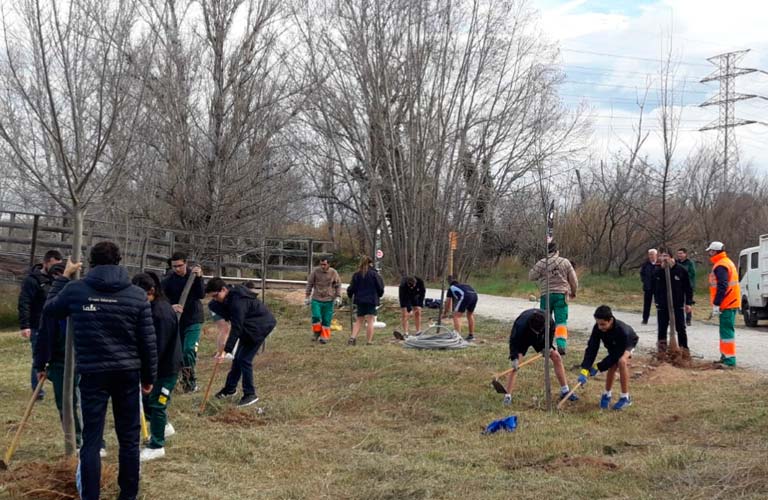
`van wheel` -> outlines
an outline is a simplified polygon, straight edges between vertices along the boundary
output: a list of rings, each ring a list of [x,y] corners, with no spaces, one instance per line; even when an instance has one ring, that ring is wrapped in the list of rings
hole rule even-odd
[[[743,300],[742,311],[743,316],[746,327],[756,327],[758,324],[757,313],[751,308],[746,300]]]

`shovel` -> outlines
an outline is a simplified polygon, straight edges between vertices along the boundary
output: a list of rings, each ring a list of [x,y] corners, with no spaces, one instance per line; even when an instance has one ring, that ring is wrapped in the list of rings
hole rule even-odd
[[[561,411],[562,408],[569,399],[571,395],[575,393],[577,389],[583,385],[582,383],[578,383],[575,387],[568,392],[565,396],[563,396],[559,403],[557,405],[557,409]]]
[[[44,372],[36,387],[26,408],[22,419],[17,429],[13,439],[6,452],[2,461],[0,461],[0,470],[7,470],[11,459],[18,445],[23,429],[27,422],[31,414],[34,405],[43,386],[46,379],[46,373]]]
[[[500,394],[506,394],[507,392],[505,387],[499,381],[499,379],[507,375],[515,369],[511,368],[495,375],[491,383],[496,392]],[[518,369],[522,368],[522,367],[540,359],[543,358],[543,354],[538,354],[526,360],[518,365]]]

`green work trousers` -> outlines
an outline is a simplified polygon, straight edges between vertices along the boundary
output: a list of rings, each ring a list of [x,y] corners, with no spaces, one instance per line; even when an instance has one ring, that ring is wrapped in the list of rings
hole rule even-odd
[[[185,390],[190,390],[194,389],[196,382],[195,365],[196,367],[197,354],[202,324],[198,323],[187,326],[181,334],[182,348],[182,385]]]
[[[330,327],[334,311],[334,301],[330,301],[324,302],[313,299],[311,303],[312,324],[319,324],[323,327]]]
[[[148,447],[154,449],[164,447],[165,439],[165,428],[168,420],[167,413],[167,408],[170,402],[173,389],[177,381],[177,375],[170,375],[172,376],[158,377],[151,392],[148,396],[145,408],[146,417],[149,422],[150,430],[150,441]]]
[[[736,366],[735,335],[735,320],[738,309],[733,308],[721,311],[719,323],[720,349],[722,363],[728,366]]]

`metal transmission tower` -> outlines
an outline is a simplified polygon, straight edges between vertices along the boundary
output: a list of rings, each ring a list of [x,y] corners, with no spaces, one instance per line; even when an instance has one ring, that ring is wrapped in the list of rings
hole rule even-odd
[[[722,176],[726,177],[729,167],[736,164],[738,159],[738,148],[735,136],[735,127],[759,122],[752,120],[736,119],[735,114],[735,102],[760,97],[754,94],[741,94],[735,92],[735,78],[739,76],[760,71],[765,72],[754,68],[741,68],[736,65],[746,54],[750,49],[718,54],[706,60],[719,68],[715,72],[701,80],[701,84],[712,81],[720,81],[719,93],[700,105],[700,107],[719,105],[719,119],[700,129],[700,131],[719,130],[718,141],[719,163],[722,168]]]

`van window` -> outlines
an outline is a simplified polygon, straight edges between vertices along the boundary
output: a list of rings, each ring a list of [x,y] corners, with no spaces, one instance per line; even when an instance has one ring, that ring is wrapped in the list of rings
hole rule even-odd
[[[759,256],[758,252],[753,252],[751,255],[750,259],[751,259],[750,265],[750,269],[757,269],[758,267],[759,260]]]
[[[740,282],[743,278],[747,270],[747,255],[741,255],[739,258],[739,265],[738,269],[739,275]]]

